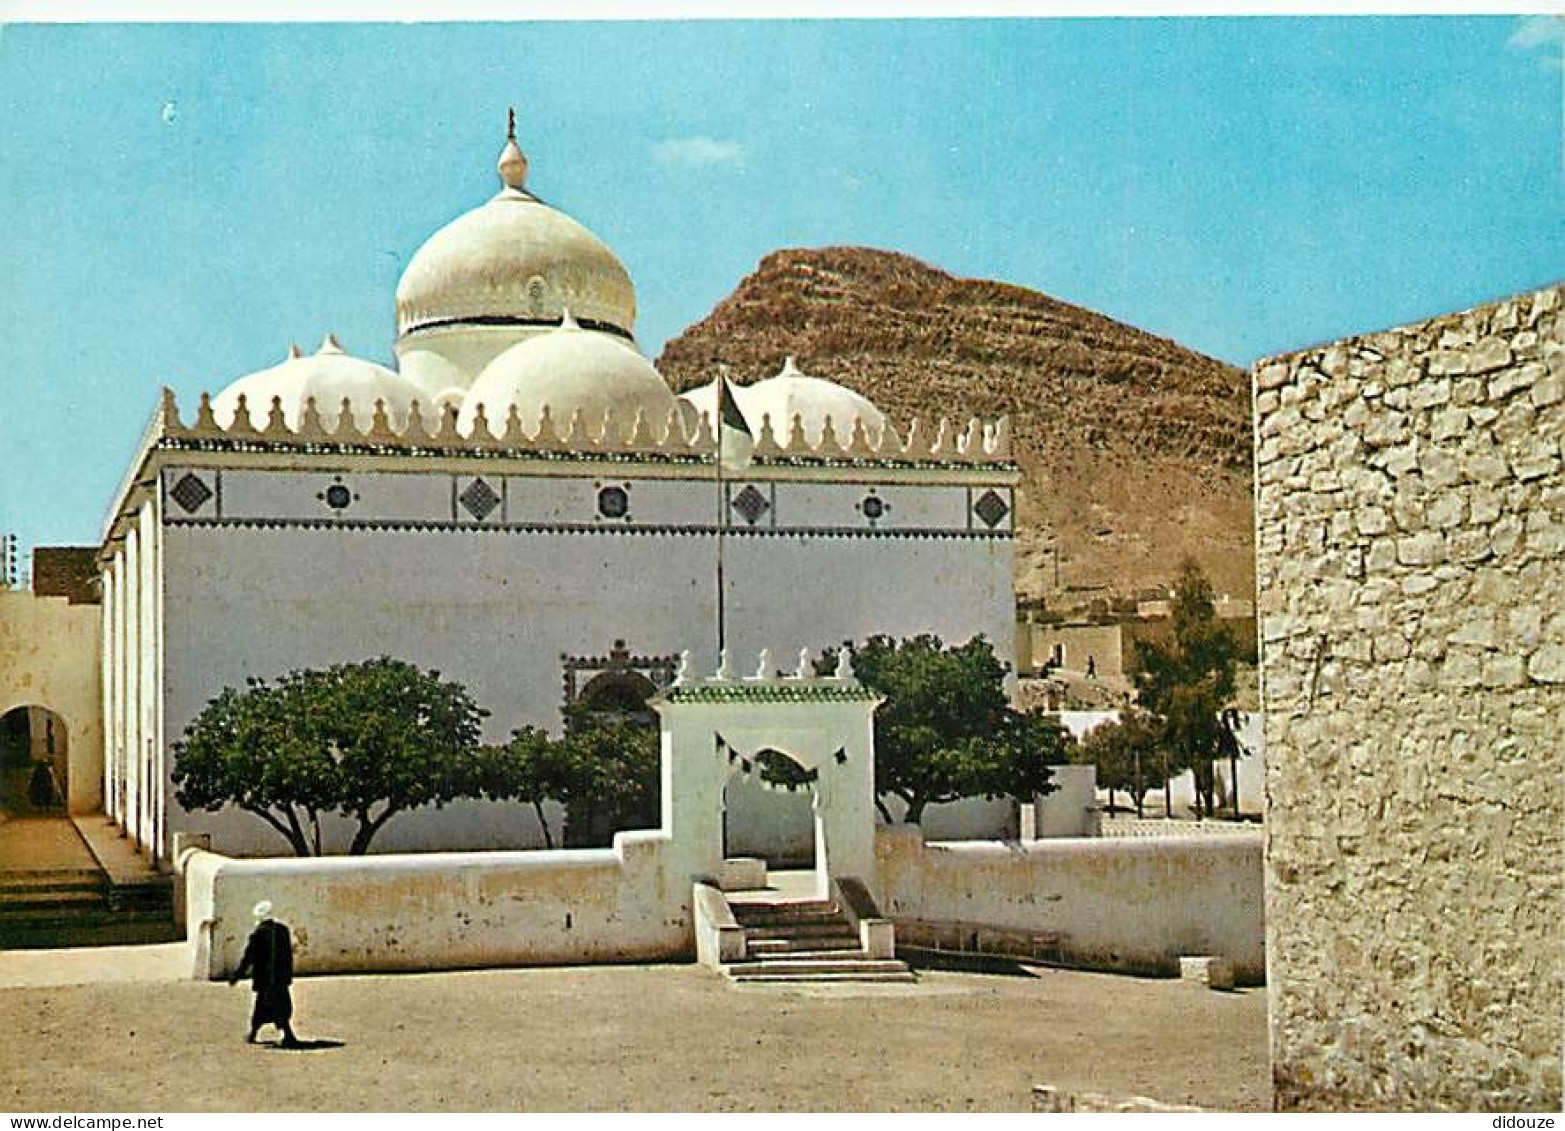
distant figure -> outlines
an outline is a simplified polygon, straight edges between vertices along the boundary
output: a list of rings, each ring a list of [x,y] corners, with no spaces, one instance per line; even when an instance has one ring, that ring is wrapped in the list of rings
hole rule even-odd
[[[54,807],[56,791],[52,768],[47,761],[37,761],[29,778],[28,795],[32,807],[37,810],[46,810]]]
[[[1086,671],[1087,678],[1094,679],[1096,674],[1095,661],[1094,656],[1089,655],[1087,660]]]
[[[289,987],[292,981],[293,961],[290,931],[286,926],[272,918],[273,907],[269,901],[261,901],[252,911],[258,924],[250,936],[240,966],[229,979],[232,986],[250,972],[255,999],[247,1042],[255,1043],[259,1029],[266,1024],[275,1025],[283,1034],[282,1047],[297,1047],[299,1043],[291,1027],[292,1004]]]

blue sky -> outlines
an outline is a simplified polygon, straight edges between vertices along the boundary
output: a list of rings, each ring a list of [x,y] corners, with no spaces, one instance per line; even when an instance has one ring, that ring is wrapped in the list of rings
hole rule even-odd
[[[533,190],[586,223],[618,251],[638,284],[640,344],[651,358],[777,247],[852,243],[906,251],[957,274],[1009,280],[1100,311],[1237,364],[1305,344],[1420,318],[1565,277],[1565,179],[1562,175],[1561,22],[1547,17],[566,23],[493,25],[8,26],[0,30],[0,338],[0,526],[29,544],[90,543],[163,383],[190,400],[336,331],[352,353],[390,361],[395,280],[422,239],[493,192],[506,106],[515,103]]]

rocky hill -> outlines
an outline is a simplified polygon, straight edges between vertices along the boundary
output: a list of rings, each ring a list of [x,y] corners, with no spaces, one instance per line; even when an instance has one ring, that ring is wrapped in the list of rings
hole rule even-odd
[[[769,255],[711,314],[668,343],[657,365],[678,390],[707,382],[722,363],[741,385],[775,373],[790,353],[803,371],[843,383],[875,401],[902,428],[910,418],[1011,415],[1018,460],[1025,475],[1019,517],[1018,592],[1064,605],[1103,589],[1125,594],[1168,581],[1185,552],[1200,560],[1218,592],[1248,598],[1254,587],[1248,375],[1244,371],[1080,307],[1014,285],[958,278],[898,252],[840,248],[782,250]]]

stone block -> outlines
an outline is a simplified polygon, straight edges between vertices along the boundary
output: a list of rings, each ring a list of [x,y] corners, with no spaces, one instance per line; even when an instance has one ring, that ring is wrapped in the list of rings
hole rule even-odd
[[[1511,365],[1513,358],[1511,347],[1505,339],[1495,336],[1491,336],[1481,339],[1468,354],[1467,372],[1475,374],[1487,373]]]
[[[1396,553],[1398,562],[1404,565],[1429,565],[1443,559],[1445,554],[1445,538],[1436,532],[1425,532],[1396,540]]]
[[[1461,464],[1451,453],[1439,448],[1427,448],[1419,453],[1419,470],[1429,485],[1436,488],[1449,486],[1459,481],[1461,477]]]
[[[1438,494],[1425,509],[1425,518],[1429,525],[1442,529],[1457,526],[1463,522],[1465,510],[1465,502],[1461,494]]]
[[[1383,537],[1375,540],[1371,545],[1365,559],[1366,570],[1372,573],[1381,573],[1393,569],[1397,563],[1397,544],[1395,538]]]
[[[1270,390],[1278,388],[1288,382],[1290,376],[1288,366],[1282,363],[1274,363],[1261,368],[1257,374],[1256,381],[1259,390]]]
[[[1550,373],[1534,382],[1530,392],[1530,400],[1533,405],[1540,408],[1557,403],[1565,396],[1565,382],[1558,373]]]
[[[765,859],[746,857],[732,857],[724,859],[719,877],[719,886],[722,891],[736,891],[757,890],[765,888],[767,884],[767,865]]]
[[[1228,960],[1219,956],[1180,956],[1179,961],[1180,977],[1182,981],[1193,981],[1215,990],[1231,990],[1234,984],[1232,967]]]
[[[1485,657],[1482,663],[1482,680],[1484,687],[1492,689],[1504,689],[1517,687],[1526,681],[1526,664],[1521,656],[1500,654]]]
[[[1519,389],[1528,387],[1547,374],[1547,369],[1542,363],[1532,362],[1498,372],[1489,379],[1487,391],[1490,401],[1502,399]]]
[[[1459,628],[1448,636],[1448,643],[1472,645],[1491,649],[1497,646],[1497,632],[1493,610],[1481,608],[1470,613]]]
[[[1565,646],[1550,643],[1539,648],[1527,659],[1526,674],[1535,682],[1556,684],[1565,682]]]
[[[1452,384],[1449,378],[1426,379],[1413,385],[1409,390],[1407,402],[1410,407],[1416,409],[1428,409],[1448,403],[1451,398]]]

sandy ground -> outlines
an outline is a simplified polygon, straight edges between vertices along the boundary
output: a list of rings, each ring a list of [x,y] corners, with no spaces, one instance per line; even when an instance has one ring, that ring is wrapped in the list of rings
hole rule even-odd
[[[251,998],[246,988],[184,980],[0,988],[0,1107],[11,1111],[522,1110],[1027,1110],[1033,1083],[1234,1110],[1264,1110],[1268,1105],[1264,989],[1221,994],[1182,983],[1044,969],[1027,976],[925,972],[917,986],[815,989],[737,988],[694,966],[638,966],[309,978],[295,984],[296,1026],[302,1038],[334,1044],[301,1052],[242,1043]]]

